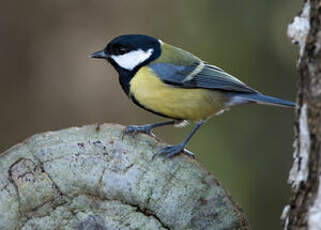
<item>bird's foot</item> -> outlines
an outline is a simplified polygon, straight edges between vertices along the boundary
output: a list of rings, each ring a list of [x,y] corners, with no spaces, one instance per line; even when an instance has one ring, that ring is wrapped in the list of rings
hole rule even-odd
[[[182,144],[177,144],[179,145],[174,145],[162,147],[159,150],[153,157],[154,158],[156,156],[165,156],[166,158],[170,158],[182,152],[188,156],[194,159],[194,154],[191,152],[183,148],[186,147]]]
[[[154,136],[153,132],[152,134],[152,129],[151,125],[145,125],[141,126],[135,125],[130,125],[128,126],[127,126],[123,132],[126,135],[131,134],[135,135],[139,133],[144,133],[151,136]]]

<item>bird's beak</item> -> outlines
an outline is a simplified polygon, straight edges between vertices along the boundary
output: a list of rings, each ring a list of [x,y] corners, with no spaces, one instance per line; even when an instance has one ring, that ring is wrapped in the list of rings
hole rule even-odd
[[[95,52],[89,56],[92,58],[96,58],[107,59],[108,57],[104,51],[105,50],[102,50],[100,51]]]

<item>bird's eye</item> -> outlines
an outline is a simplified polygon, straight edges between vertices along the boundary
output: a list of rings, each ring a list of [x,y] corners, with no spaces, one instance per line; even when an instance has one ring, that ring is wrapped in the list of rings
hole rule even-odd
[[[118,47],[116,50],[116,55],[122,55],[128,52],[129,50],[125,47]]]

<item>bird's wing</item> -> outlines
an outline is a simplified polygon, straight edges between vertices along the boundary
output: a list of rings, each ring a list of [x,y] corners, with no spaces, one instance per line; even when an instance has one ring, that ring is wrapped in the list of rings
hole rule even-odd
[[[223,70],[215,66],[200,61],[194,63],[190,65],[178,65],[167,63],[163,63],[159,62],[150,64],[149,66],[156,75],[165,83],[176,87],[189,88],[197,88],[212,89],[223,90],[227,91],[240,92],[257,93],[257,91],[251,88],[236,78],[227,73]]]

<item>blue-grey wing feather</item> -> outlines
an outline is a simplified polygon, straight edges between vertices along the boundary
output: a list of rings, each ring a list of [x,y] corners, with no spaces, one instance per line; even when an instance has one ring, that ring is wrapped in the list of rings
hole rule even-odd
[[[153,63],[149,65],[149,66],[158,77],[165,83],[176,87],[189,88],[197,88],[212,89],[223,90],[227,91],[240,92],[257,93],[257,91],[249,87],[245,84],[218,67],[204,63],[204,65],[201,70],[195,74],[195,75],[188,78],[186,77],[192,74],[193,75],[193,71],[197,68],[200,63],[199,62],[194,64],[186,66],[182,66],[166,63]]]
[[[180,66],[176,65],[167,63],[154,63],[149,65],[149,66],[158,77],[164,82],[169,84],[180,85],[182,84],[187,75],[191,73],[195,68],[198,65]]]

